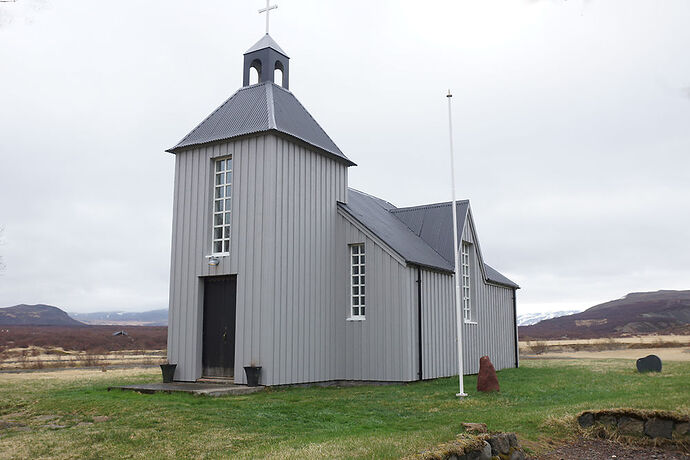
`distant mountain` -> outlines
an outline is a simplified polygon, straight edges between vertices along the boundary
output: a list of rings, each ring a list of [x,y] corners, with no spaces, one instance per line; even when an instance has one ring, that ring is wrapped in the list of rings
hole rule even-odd
[[[652,333],[669,330],[683,330],[690,322],[690,290],[680,291],[663,290],[654,292],[631,293],[620,299],[607,302],[590,308],[580,313],[544,320],[536,324],[519,328],[520,338],[550,339],[555,338],[589,338]]]
[[[0,325],[5,326],[27,325],[32,326],[84,326],[84,324],[71,318],[66,312],[57,307],[53,306],[40,304],[36,305],[27,305],[23,304],[10,307],[0,308]]]
[[[168,322],[168,309],[158,309],[142,312],[134,312],[116,311],[89,313],[70,313],[70,316],[85,323],[93,325],[118,325],[161,326],[167,326]]]
[[[518,315],[517,320],[519,326],[527,326],[539,323],[540,321],[578,313],[581,311],[579,310],[567,310],[565,311],[550,312],[540,313],[529,313]]]

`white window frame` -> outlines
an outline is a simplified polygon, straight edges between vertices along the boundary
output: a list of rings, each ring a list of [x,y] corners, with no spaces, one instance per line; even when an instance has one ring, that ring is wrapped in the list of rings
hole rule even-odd
[[[232,177],[233,171],[232,160],[232,156],[213,159],[212,195],[211,222],[211,252],[212,256],[229,256],[230,248],[231,225],[232,217],[232,208],[231,204],[232,196]]]
[[[361,321],[366,319],[366,311],[367,307],[366,302],[366,279],[368,275],[366,273],[366,252],[364,243],[358,243],[354,244],[350,244],[348,248],[350,271],[349,283],[350,287],[348,295],[350,300],[349,305],[349,315],[348,320],[355,321]]]
[[[471,266],[470,262],[471,246],[469,243],[463,241],[461,245],[461,270],[462,280],[461,285],[463,318],[465,323],[473,323],[474,321],[471,298]]]

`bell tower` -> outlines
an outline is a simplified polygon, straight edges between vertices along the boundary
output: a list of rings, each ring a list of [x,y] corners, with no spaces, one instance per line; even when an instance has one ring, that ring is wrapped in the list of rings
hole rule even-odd
[[[254,46],[244,53],[243,86],[250,86],[250,74],[252,67],[258,74],[258,83],[271,82],[277,84],[285,89],[289,89],[289,58],[286,54],[267,32]],[[282,74],[282,78],[278,77]]]

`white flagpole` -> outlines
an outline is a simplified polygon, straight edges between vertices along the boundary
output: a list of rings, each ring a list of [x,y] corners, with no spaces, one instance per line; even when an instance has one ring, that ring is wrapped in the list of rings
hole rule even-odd
[[[451,170],[452,198],[453,233],[454,243],[454,266],[455,272],[454,276],[455,286],[456,311],[457,327],[457,343],[459,382],[459,391],[455,396],[464,397],[468,395],[464,392],[463,373],[464,375],[463,358],[462,328],[463,322],[463,316],[458,255],[459,251],[458,241],[455,178],[453,140],[453,133],[451,103],[452,95],[449,89],[447,96],[448,102],[449,136]]]

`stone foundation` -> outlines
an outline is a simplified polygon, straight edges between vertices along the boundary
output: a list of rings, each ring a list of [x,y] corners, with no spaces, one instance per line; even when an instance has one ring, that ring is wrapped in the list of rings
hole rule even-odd
[[[690,442],[690,418],[668,412],[658,411],[647,411],[627,409],[615,409],[613,410],[591,411],[584,412],[578,416],[578,424],[583,428],[604,427],[621,435],[664,440],[671,440],[683,442]]]
[[[526,456],[520,447],[515,433],[495,433],[493,434],[481,434],[476,436],[459,438],[458,440],[439,446],[433,450],[416,455],[411,458],[422,460],[525,460]]]

